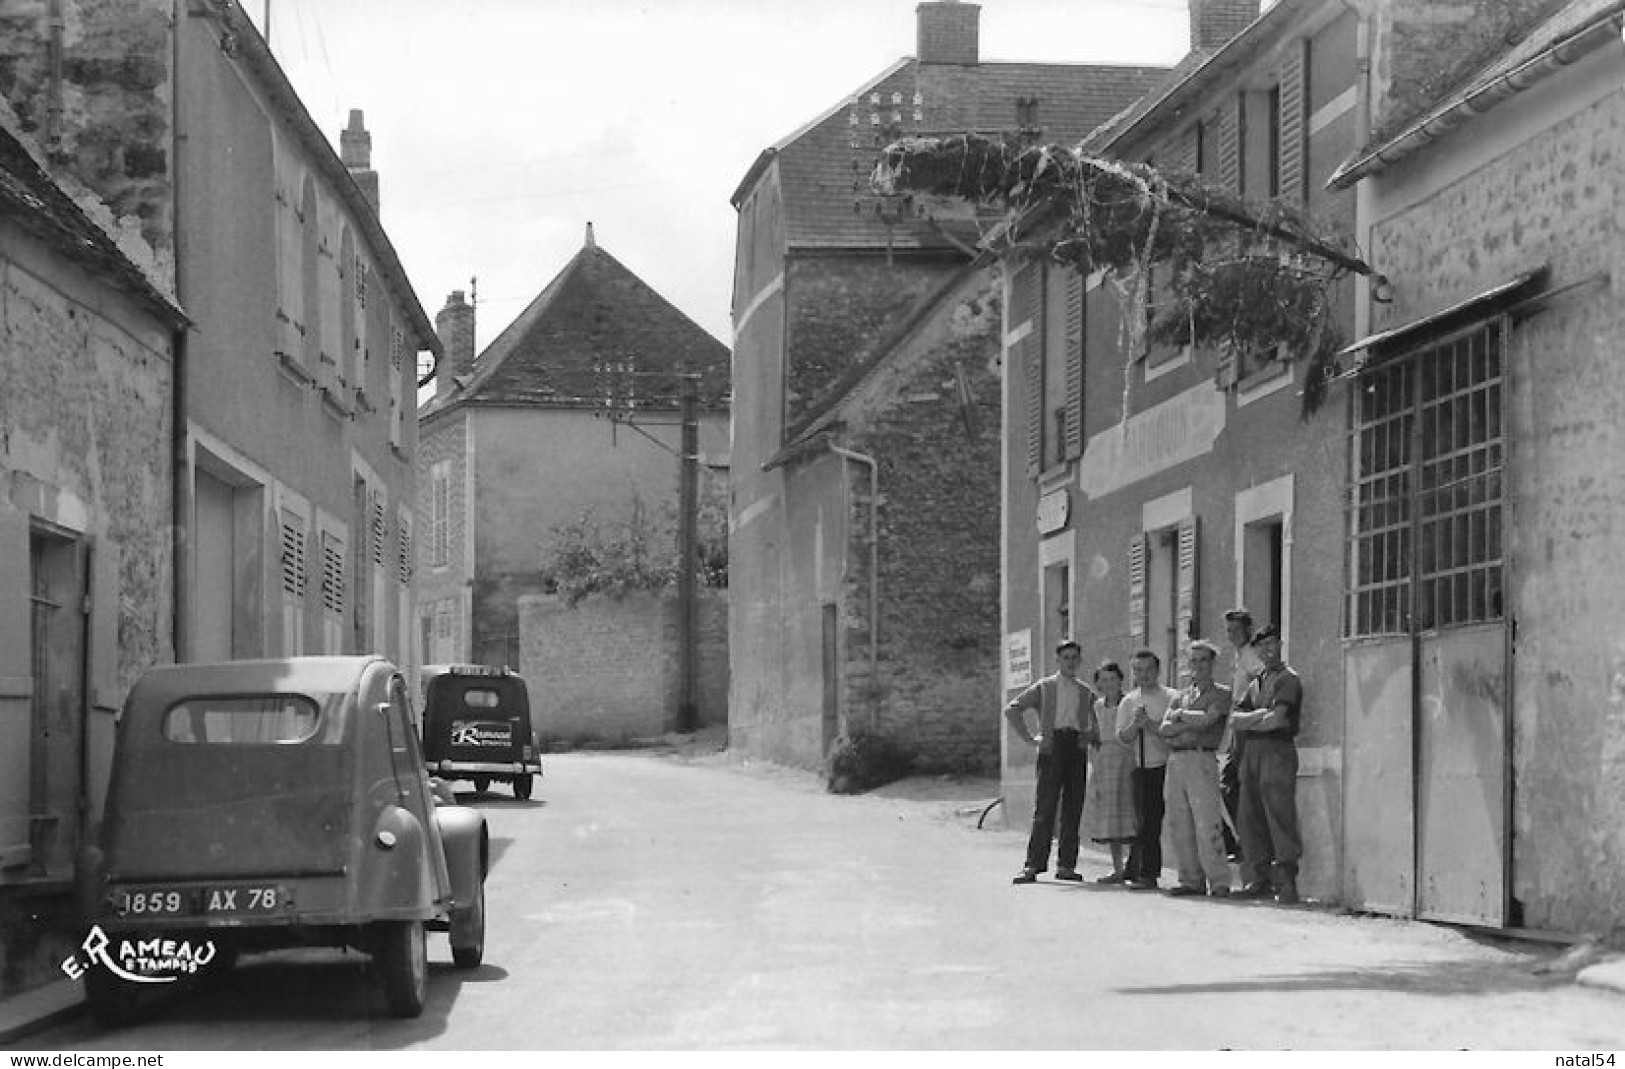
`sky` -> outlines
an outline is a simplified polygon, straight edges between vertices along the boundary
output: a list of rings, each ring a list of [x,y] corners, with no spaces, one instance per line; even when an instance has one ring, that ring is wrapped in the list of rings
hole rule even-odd
[[[728,344],[736,214],[729,199],[758,153],[850,99],[851,95],[915,47],[915,0],[321,0],[241,0],[262,32],[269,12],[270,46],[314,119],[335,145],[351,108],[362,109],[380,179],[381,219],[431,321],[454,289],[476,294],[476,345],[483,351],[580,249],[590,221],[598,244],[711,334]],[[1188,43],[1187,0],[981,0],[980,54],[986,60],[1172,65]]]

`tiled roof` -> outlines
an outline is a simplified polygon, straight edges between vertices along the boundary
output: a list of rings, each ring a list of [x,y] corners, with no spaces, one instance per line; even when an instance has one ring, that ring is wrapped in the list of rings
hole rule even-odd
[[[183,312],[121,251],[109,235],[94,223],[63,189],[43,171],[26,148],[5,128],[0,126],[0,213],[114,286],[140,301],[171,326],[179,327],[189,323]]]
[[[698,395],[701,408],[716,410],[727,406],[730,376],[730,351],[595,243],[586,244],[505,331],[479,355],[461,389],[445,400],[430,400],[420,412],[420,419],[457,405],[512,405],[579,408],[604,406],[611,392],[620,402],[633,401],[637,408],[675,409],[678,395],[677,372],[683,368],[702,374]]]
[[[1017,99],[1037,98],[1038,140],[1073,144],[1162,82],[1167,68],[1039,63],[922,64],[908,59],[896,65],[844,102],[775,147],[785,207],[787,243],[798,249],[908,248],[939,247],[944,243],[923,227],[887,226],[874,211],[874,199],[867,194],[867,179],[878,155],[870,114],[880,112],[883,123],[899,112],[901,134],[1017,131]],[[916,92],[920,98],[921,119],[914,119]],[[880,105],[870,102],[879,93]]]

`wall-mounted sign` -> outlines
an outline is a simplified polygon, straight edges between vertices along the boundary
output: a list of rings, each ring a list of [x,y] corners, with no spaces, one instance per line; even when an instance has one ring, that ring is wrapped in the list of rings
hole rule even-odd
[[[1087,497],[1094,499],[1212,451],[1225,423],[1225,394],[1206,381],[1091,437],[1079,467],[1079,487]]]
[[[1038,504],[1036,519],[1038,534],[1047,536],[1063,529],[1067,526],[1070,516],[1070,494],[1067,488],[1062,487],[1043,495]]]
[[[1007,634],[1005,642],[1005,689],[1025,688],[1032,684],[1031,629],[1024,630]]]

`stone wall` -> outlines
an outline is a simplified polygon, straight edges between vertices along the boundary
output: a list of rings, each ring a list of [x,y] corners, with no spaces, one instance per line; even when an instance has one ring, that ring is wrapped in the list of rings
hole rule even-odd
[[[572,608],[552,596],[524,596],[519,599],[520,671],[529,685],[534,725],[543,744],[618,745],[637,739],[658,736],[675,729],[680,692],[678,603],[674,594],[635,594],[619,599],[592,597]],[[695,703],[699,727],[727,723],[728,689],[727,598],[717,591],[699,595]]]

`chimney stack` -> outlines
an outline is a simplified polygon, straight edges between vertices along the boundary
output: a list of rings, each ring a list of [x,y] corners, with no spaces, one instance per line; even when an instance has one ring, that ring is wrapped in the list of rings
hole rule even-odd
[[[444,351],[436,377],[436,399],[445,399],[454,391],[453,377],[468,374],[472,369],[475,359],[475,307],[466,301],[464,290],[453,290],[444,307],[436,316],[436,331]]]
[[[1190,25],[1190,51],[1210,53],[1221,48],[1260,16],[1260,0],[1188,0]]]
[[[378,175],[371,165],[372,138],[364,126],[362,109],[350,109],[348,123],[340,136],[340,149],[341,161],[348,170],[360,190],[376,212],[380,210],[379,185]]]
[[[920,63],[975,65],[979,62],[979,5],[958,0],[926,0],[917,5],[917,58]]]

